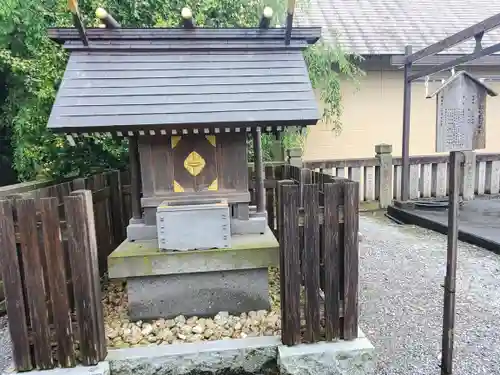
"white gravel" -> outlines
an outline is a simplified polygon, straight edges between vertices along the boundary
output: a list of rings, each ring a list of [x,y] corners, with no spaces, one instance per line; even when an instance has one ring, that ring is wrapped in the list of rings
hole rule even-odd
[[[9,331],[8,326],[7,315],[0,317],[0,372],[2,372],[11,365],[12,361],[11,343]]]
[[[360,326],[376,347],[378,358],[377,375],[394,375],[439,374],[442,320],[443,288],[446,259],[446,236],[412,226],[400,226],[383,217],[364,215],[360,220],[360,230],[364,236],[360,248]],[[486,250],[463,243],[459,243],[457,282],[457,304],[454,375],[465,375],[500,374],[500,256]]]

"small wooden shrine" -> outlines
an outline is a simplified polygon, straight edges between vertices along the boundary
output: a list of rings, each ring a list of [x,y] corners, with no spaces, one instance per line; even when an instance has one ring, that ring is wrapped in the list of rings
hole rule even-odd
[[[262,161],[261,134],[267,132],[278,133],[288,126],[303,127],[316,124],[320,115],[301,51],[320,38],[320,28],[267,29],[269,22],[261,22],[260,28],[240,29],[196,29],[190,20],[191,12],[182,11],[185,28],[124,29],[101,9],[99,13],[108,28],[88,29],[49,29],[49,36],[70,52],[69,61],[49,119],[48,128],[75,137],[92,133],[129,138],[133,215],[127,229],[128,238],[109,258],[109,277],[128,278],[129,307],[133,319],[175,316],[179,314],[200,316],[223,311],[239,312],[268,307],[267,266],[276,264],[278,244],[267,225]],[[247,155],[247,138],[253,138],[256,176],[256,207],[250,207]]]

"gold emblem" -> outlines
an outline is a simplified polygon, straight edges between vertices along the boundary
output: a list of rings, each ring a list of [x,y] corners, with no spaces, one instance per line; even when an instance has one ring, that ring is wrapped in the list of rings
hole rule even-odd
[[[194,176],[196,176],[201,173],[206,164],[206,163],[202,156],[200,155],[195,151],[192,151],[187,157],[184,162],[184,166],[189,173]]]

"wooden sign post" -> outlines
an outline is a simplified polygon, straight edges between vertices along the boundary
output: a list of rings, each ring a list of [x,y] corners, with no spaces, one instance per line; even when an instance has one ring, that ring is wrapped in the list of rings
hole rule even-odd
[[[493,96],[498,95],[483,83],[465,71],[461,71],[450,78],[430,97],[437,97],[436,140],[436,152],[449,152],[449,196],[448,219],[447,261],[444,289],[444,301],[441,370],[442,375],[448,375],[452,374],[455,317],[456,281],[458,234],[458,223],[460,184],[460,167],[463,160],[463,151],[470,151],[485,148],[485,129],[486,99],[488,95]]]

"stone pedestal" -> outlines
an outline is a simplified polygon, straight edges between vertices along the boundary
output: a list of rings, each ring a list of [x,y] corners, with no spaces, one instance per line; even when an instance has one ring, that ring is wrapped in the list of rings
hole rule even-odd
[[[268,269],[263,267],[258,269],[223,271],[140,277],[131,278],[127,280],[129,314],[131,320],[155,319],[160,317],[171,318],[179,315],[190,316],[213,316],[222,311],[226,311],[232,314],[238,314],[249,311],[266,310],[270,308],[268,285]]]
[[[255,234],[233,235],[231,248],[225,249],[198,250],[181,252],[161,251],[156,240],[131,242],[126,239],[108,258],[109,278],[126,278],[128,286],[129,313],[132,320],[163,318],[170,318],[181,314],[187,316],[207,316],[214,315],[220,311],[227,311],[234,314],[244,312],[269,308],[268,275],[267,270],[269,266],[277,266],[279,261],[278,254],[279,244],[268,227],[263,234]]]

